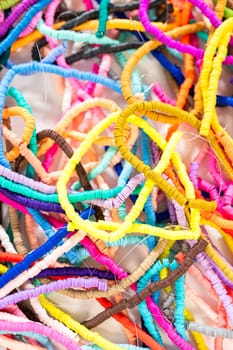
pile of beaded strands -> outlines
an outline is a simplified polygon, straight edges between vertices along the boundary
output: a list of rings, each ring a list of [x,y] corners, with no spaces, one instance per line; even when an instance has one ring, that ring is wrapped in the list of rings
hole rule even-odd
[[[110,350],[131,349],[201,349],[233,349],[233,271],[232,267],[233,237],[233,141],[224,122],[233,105],[231,71],[233,60],[233,0],[139,0],[98,1],[90,0],[65,1],[57,0],[0,0],[0,56],[1,70],[0,93],[0,198],[1,202],[0,253],[0,345],[7,349],[27,350],[58,349],[81,350],[102,349]],[[26,83],[29,77],[39,73],[50,75],[62,106],[61,116],[57,116],[54,128],[41,129],[33,111],[36,102],[25,97],[25,91],[18,89],[13,79],[18,77],[25,82],[25,89],[32,90],[36,87]],[[15,126],[13,116],[23,120],[22,134]],[[229,96],[220,93],[219,83],[224,83]],[[121,337],[116,342],[117,323],[121,328]],[[82,306],[89,300],[89,310],[83,313]],[[166,84],[161,84],[158,71],[163,73]],[[181,152],[184,147],[191,147],[188,156]],[[147,65],[147,77],[142,73]],[[77,312],[71,312],[77,303]],[[57,295],[63,303],[56,302]]]

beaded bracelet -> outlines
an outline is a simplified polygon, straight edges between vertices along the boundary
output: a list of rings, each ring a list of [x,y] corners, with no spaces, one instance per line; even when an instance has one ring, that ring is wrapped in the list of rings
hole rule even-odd
[[[1,306],[2,309],[8,306],[8,305],[15,304],[23,300],[30,298],[36,297],[41,294],[46,294],[59,289],[72,288],[83,288],[87,289],[92,288],[96,288],[99,290],[104,291],[107,289],[107,285],[105,281],[101,281],[96,278],[91,278],[87,279],[81,278],[77,279],[73,278],[68,278],[68,279],[60,281],[51,282],[50,284],[44,285],[37,287],[32,290],[28,290],[21,292],[16,293],[18,294],[13,294],[10,296],[3,298]]]
[[[51,277],[55,276],[61,278],[69,276],[76,276],[76,275],[81,277],[84,276],[91,276],[89,277],[95,276],[102,279],[113,280],[117,278],[115,274],[114,275],[111,271],[105,270],[99,270],[96,268],[89,268],[69,267],[57,267],[55,268],[49,268],[45,269],[38,274],[35,278]]]
[[[61,31],[56,31],[47,26],[46,25],[41,19],[37,26],[37,28],[42,34],[53,38],[57,40],[69,40],[83,42],[87,41],[87,42],[95,44],[112,44],[117,43],[117,41],[109,38],[107,37],[97,37],[91,34],[81,33],[76,33],[67,31],[59,30]]]

